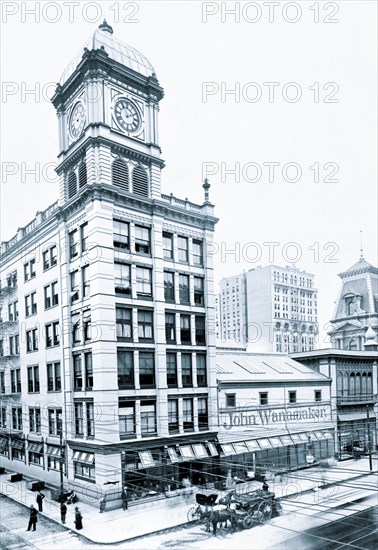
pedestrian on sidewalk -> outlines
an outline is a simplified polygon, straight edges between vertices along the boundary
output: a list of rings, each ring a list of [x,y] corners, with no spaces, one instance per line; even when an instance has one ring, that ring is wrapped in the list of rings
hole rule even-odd
[[[30,531],[32,527],[33,532],[34,531],[36,530],[37,516],[38,512],[34,506],[35,505],[30,505],[30,513],[28,526],[27,531]]]
[[[81,530],[83,527],[82,520],[82,516],[78,507],[75,507],[75,518],[74,523],[77,530]]]
[[[43,500],[45,497],[45,495],[39,490],[37,494],[36,499],[38,506],[39,513],[43,511]]]
[[[264,479],[262,487],[262,490],[267,491],[269,490],[269,486],[266,481],[265,479]]]
[[[99,504],[100,502],[100,508],[99,513],[103,513],[105,509],[106,500],[104,495],[100,499]]]
[[[127,487],[124,487],[122,493],[122,506],[124,511],[128,510],[128,502]]]
[[[67,507],[65,503],[63,501],[60,506],[61,520],[62,524],[65,524],[66,520]]]

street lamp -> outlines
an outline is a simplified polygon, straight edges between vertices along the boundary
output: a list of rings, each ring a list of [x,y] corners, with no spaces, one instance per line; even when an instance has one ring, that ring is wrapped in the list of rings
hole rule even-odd
[[[370,429],[370,424],[369,409],[369,405],[366,405],[367,413],[367,426],[368,444],[368,448],[369,464],[369,468],[371,472],[372,470],[372,459],[371,448]]]
[[[63,468],[65,457],[65,452],[63,444],[63,440],[62,429],[60,432],[60,497],[59,499],[60,503],[63,503],[64,490],[63,475]]]

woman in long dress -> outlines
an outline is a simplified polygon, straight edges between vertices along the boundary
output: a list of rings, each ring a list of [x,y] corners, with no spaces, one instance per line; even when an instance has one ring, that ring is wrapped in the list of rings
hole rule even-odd
[[[82,520],[82,516],[78,507],[75,507],[75,519],[74,523],[77,530],[81,530],[83,527]]]

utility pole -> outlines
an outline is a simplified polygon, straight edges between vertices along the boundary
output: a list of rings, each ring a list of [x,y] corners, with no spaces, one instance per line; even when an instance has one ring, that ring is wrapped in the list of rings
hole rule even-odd
[[[372,470],[372,458],[371,449],[370,430],[370,424],[369,409],[369,405],[366,405],[367,411],[367,421],[368,439],[368,448],[369,464],[369,468],[371,472]]]
[[[65,456],[65,453],[63,445],[63,440],[62,429],[60,432],[60,499],[59,499],[61,504],[63,501],[64,488],[63,477],[63,468]]]

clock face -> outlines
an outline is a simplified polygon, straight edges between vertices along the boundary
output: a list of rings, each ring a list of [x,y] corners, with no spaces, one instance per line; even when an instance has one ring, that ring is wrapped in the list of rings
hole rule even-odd
[[[73,108],[71,114],[69,124],[69,129],[71,136],[75,139],[79,137],[84,127],[85,121],[85,108],[82,102],[78,102]]]
[[[115,117],[118,124],[123,130],[130,133],[134,133],[140,128],[141,124],[141,117],[137,108],[133,103],[126,99],[121,99],[116,102],[114,109]]]

